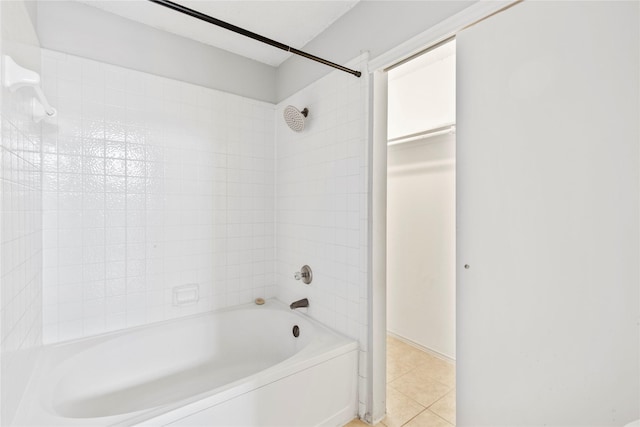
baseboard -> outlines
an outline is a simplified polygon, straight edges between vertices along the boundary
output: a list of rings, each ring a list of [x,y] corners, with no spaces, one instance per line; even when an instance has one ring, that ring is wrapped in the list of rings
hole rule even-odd
[[[419,350],[423,351],[443,360],[450,362],[455,364],[456,360],[446,355],[434,350],[424,346],[406,338],[387,330],[387,335],[399,340]]]

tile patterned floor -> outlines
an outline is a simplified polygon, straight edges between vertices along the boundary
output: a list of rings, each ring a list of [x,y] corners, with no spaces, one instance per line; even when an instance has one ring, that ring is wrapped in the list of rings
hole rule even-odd
[[[387,336],[387,416],[375,427],[451,427],[455,426],[455,364],[442,360],[415,348],[395,338]],[[362,427],[368,425],[356,418],[344,427]]]

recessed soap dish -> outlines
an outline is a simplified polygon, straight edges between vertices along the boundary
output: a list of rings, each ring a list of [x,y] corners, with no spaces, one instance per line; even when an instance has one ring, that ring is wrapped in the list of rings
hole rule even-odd
[[[189,304],[197,303],[199,300],[199,284],[187,284],[173,287],[173,306],[181,306]]]

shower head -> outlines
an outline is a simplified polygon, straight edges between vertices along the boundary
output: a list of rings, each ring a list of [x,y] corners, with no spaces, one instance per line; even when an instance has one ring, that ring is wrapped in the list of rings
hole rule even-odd
[[[283,110],[283,116],[285,121],[289,128],[296,132],[300,132],[304,129],[305,123],[305,119],[309,112],[307,108],[304,108],[301,112],[293,106],[289,105]]]

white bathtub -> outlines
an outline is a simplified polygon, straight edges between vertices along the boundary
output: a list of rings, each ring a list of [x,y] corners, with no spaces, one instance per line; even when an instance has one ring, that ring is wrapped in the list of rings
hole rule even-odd
[[[357,415],[357,344],[278,302],[270,299],[262,307],[252,304],[47,347],[21,404],[15,425],[62,426],[92,425],[293,426],[342,425]],[[299,338],[293,337],[293,325],[299,325]]]

